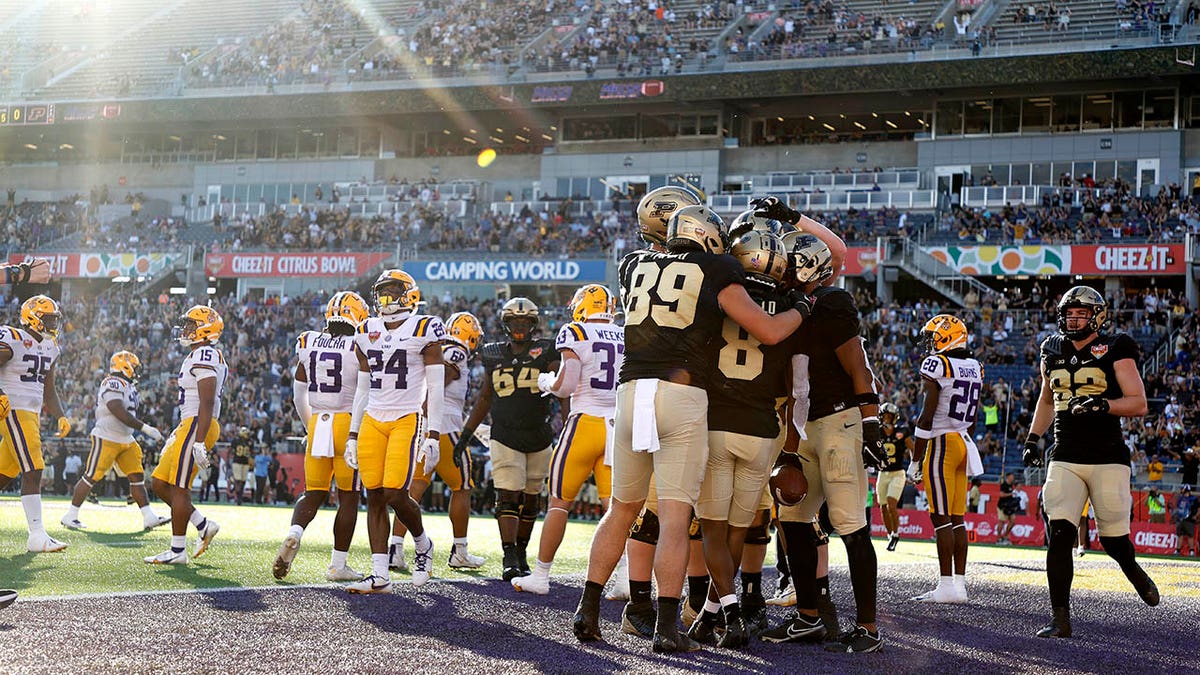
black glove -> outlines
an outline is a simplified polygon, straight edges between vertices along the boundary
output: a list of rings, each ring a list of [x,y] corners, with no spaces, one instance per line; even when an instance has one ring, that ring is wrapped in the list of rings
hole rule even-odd
[[[1098,396],[1074,396],[1068,402],[1068,411],[1074,415],[1082,415],[1092,413],[1108,413],[1110,409],[1110,405],[1108,400]]]
[[[865,468],[879,468],[885,463],[886,455],[883,447],[880,421],[876,418],[863,421],[862,426],[863,447],[862,456]]]
[[[1022,456],[1023,465],[1027,467],[1041,467],[1043,463],[1042,453],[1038,445],[1038,441],[1040,440],[1040,436],[1036,434],[1030,433],[1024,442]]]
[[[793,304],[793,308],[797,310],[803,318],[807,318],[812,312],[816,303],[816,298],[799,291],[794,291],[791,296]]]
[[[468,460],[470,443],[473,438],[473,432],[463,431],[454,446],[452,457],[455,468],[462,469],[469,464]]]
[[[754,215],[776,220],[790,224],[794,224],[800,220],[802,214],[791,208],[784,202],[777,197],[770,196],[752,200],[749,205],[754,211]]]

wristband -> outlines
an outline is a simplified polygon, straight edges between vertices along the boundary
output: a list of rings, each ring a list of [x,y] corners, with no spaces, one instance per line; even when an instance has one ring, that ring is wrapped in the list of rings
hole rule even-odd
[[[1040,435],[1032,432],[1027,433],[1026,442],[1038,443],[1040,439]]]
[[[864,423],[875,422],[879,422],[879,418],[876,416],[866,417],[862,418],[861,422]]]
[[[877,405],[880,403],[880,399],[877,393],[873,392],[856,394],[855,400],[857,406],[870,405]]]
[[[914,433],[914,436],[919,439],[924,439],[926,440],[931,439],[936,435],[930,430],[924,429],[917,427]]]
[[[31,275],[31,266],[28,262],[23,262],[18,265],[18,267],[20,274],[18,281],[20,283],[28,282]]]
[[[147,429],[151,427],[148,423],[143,423],[139,429],[140,433],[147,433]]]

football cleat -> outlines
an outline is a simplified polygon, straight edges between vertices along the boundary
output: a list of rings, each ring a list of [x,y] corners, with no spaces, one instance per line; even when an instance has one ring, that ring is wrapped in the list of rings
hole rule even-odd
[[[847,632],[840,636],[838,641],[825,646],[826,651],[844,653],[866,653],[878,651],[882,648],[882,639],[878,632],[872,633],[862,626],[857,626],[852,630]]]
[[[392,583],[389,579],[378,577],[374,575],[370,575],[346,586],[347,591],[354,594],[376,594],[387,593],[391,591]]]
[[[825,637],[826,633],[825,625],[819,617],[813,617],[802,614],[795,613],[781,625],[773,629],[763,632],[760,637],[762,641],[770,643],[805,642],[819,641]]]
[[[186,551],[181,551],[177,552],[169,549],[154,556],[149,556],[144,558],[144,562],[148,564],[163,565],[185,565],[189,563]]]
[[[683,624],[686,628],[690,628],[693,624],[699,614],[699,612],[691,607],[690,601],[689,603],[686,597],[682,603],[680,614],[680,618]]]
[[[745,601],[741,603],[743,622],[749,634],[756,637],[767,631],[768,621],[765,606],[759,599],[757,602]]]
[[[341,567],[329,567],[326,574],[326,579],[330,581],[357,581],[363,578],[362,574],[345,565]]]
[[[289,534],[281,544],[272,568],[273,576],[277,579],[282,579],[286,577],[290,570],[291,565],[297,554],[300,544],[300,539],[293,535]]]
[[[448,566],[452,569],[477,569],[483,566],[487,562],[485,558],[471,554],[465,545],[453,545],[451,554],[449,555]]]
[[[784,606],[788,607],[796,605],[796,597],[795,590],[790,583],[778,591],[774,597],[766,600],[766,605],[779,606]]]
[[[719,638],[716,645],[720,648],[731,649],[738,649],[746,647],[749,643],[749,634],[741,615],[741,609],[736,604],[728,606],[727,611],[723,611],[726,625],[725,631]]]
[[[195,549],[192,557],[197,558],[207,551],[213,539],[219,531],[220,527],[216,522],[211,519],[207,519],[207,524],[203,531],[200,533],[195,545]]]
[[[947,588],[939,586],[933,590],[915,597],[911,599],[916,602],[953,604],[965,604],[968,600],[965,591],[961,594],[953,587]]]
[[[1137,572],[1140,573],[1129,579],[1141,598],[1147,605],[1153,607],[1158,605],[1160,601],[1160,595],[1157,586],[1144,570],[1138,567]]]
[[[644,602],[631,602],[626,604],[622,613],[622,632],[629,634],[649,638],[653,636],[656,628],[657,612],[652,602],[646,601]]]
[[[717,616],[707,611],[702,611],[695,618],[688,628],[687,632],[687,636],[698,643],[704,645],[715,645],[717,642]]]
[[[1072,627],[1070,621],[1070,615],[1069,608],[1063,607],[1057,607],[1053,609],[1053,617],[1051,622],[1036,633],[1037,637],[1042,638],[1069,638],[1072,634]]]
[[[572,630],[576,638],[581,642],[598,641],[603,639],[599,627],[599,607],[586,607],[582,601],[573,617]]]
[[[887,551],[895,551],[900,539],[898,534],[894,533],[889,536],[889,540],[887,546]]]
[[[404,551],[404,543],[398,544],[390,544],[389,549],[389,569],[404,572],[408,572],[409,569],[407,563]]]
[[[70,520],[65,514],[59,522],[66,528],[72,530],[84,530],[88,528],[80,521],[76,518]]]
[[[504,581],[510,582],[515,578],[522,576],[518,555],[516,547],[510,545],[504,551],[504,555],[502,577]]]
[[[38,534],[30,535],[27,540],[27,550],[34,553],[55,552],[59,552],[67,548],[68,544],[54,539],[47,534],[42,533]]]
[[[628,600],[630,597],[630,590],[628,572],[628,566],[626,558],[622,556],[614,573],[611,579],[611,585],[605,596],[606,600]]]
[[[0,609],[4,609],[14,603],[18,597],[18,592],[10,589],[0,590]]]
[[[423,585],[432,577],[432,557],[434,548],[432,540],[429,546],[424,552],[418,549],[414,550],[414,561],[412,573],[412,584],[418,587]]]
[[[144,530],[148,531],[153,529],[170,523],[172,519],[168,516],[161,516],[155,515],[153,519],[149,520],[144,520]]]
[[[701,649],[701,645],[687,636],[676,631],[672,631],[673,634],[665,634],[657,631],[653,637],[652,650],[656,653],[681,653],[697,651]]]
[[[538,574],[532,574],[528,576],[513,578],[510,582],[514,589],[520,592],[528,592],[537,595],[549,595],[549,577]]]

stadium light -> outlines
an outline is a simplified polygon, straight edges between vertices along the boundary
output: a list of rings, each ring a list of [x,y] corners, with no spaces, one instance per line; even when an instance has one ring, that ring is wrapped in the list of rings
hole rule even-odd
[[[822,123],[822,126],[830,131],[836,131],[835,127],[827,123]]]
[[[169,295],[183,295],[187,292],[185,287],[170,287],[168,291]]]
[[[885,124],[894,129],[899,128],[896,124],[889,120],[885,120]]]
[[[131,278],[128,276],[116,276],[111,278],[112,283],[127,283],[131,281]]]
[[[31,150],[37,150],[38,148],[39,147],[35,144],[28,143],[24,144],[24,148]]]
[[[216,293],[216,288],[212,287],[208,287],[205,292],[209,295],[215,295]]]

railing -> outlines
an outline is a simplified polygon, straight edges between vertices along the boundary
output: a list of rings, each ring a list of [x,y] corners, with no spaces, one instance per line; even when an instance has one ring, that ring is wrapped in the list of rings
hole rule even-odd
[[[753,191],[767,190],[785,192],[817,188],[838,190],[843,189],[871,189],[877,185],[881,188],[897,187],[902,188],[918,188],[920,181],[920,173],[917,169],[907,170],[861,173],[774,173],[750,176],[749,183]]]
[[[937,192],[932,190],[896,190],[892,191],[876,190],[874,191],[853,191],[830,193],[802,193],[789,195],[789,201],[793,207],[803,211],[812,210],[828,210],[873,209],[891,207],[919,210],[933,210],[937,203]],[[749,208],[749,201],[760,195],[716,195],[708,198],[708,203],[711,208],[719,212],[740,212]]]
[[[895,253],[894,243],[900,241],[900,264],[903,269],[945,295],[958,304],[962,305],[968,293],[973,290],[981,299],[997,292],[971,276],[964,275],[943,263],[922,250],[919,243],[907,238],[890,240],[889,249]]]
[[[565,216],[581,217],[600,212],[607,212],[612,210],[612,203],[607,201],[575,200],[560,200],[558,201],[509,201],[491,202],[490,211],[496,215],[502,215],[515,216],[527,207],[534,213],[546,212],[551,213],[561,213],[566,206]]]
[[[999,207],[1012,204],[1040,205],[1042,196],[1046,192],[1053,192],[1060,189],[1052,186],[1019,185],[1018,186],[962,187],[961,202],[964,207]]]
[[[352,201],[387,202],[405,201],[406,196],[411,186],[391,183],[364,184],[360,183],[338,184],[344,197]],[[429,189],[438,193],[440,200],[472,200],[476,198],[479,184],[472,181],[455,181],[446,183],[432,184],[426,184]]]
[[[334,210],[347,213],[352,216],[367,218],[379,216],[390,216],[398,210],[403,210],[418,203],[411,201],[397,202],[368,202],[328,204],[286,204],[274,205],[260,202],[254,203],[220,203],[187,209],[187,218],[189,222],[198,222],[209,221],[218,213],[226,220],[246,215],[252,218],[258,218],[282,209],[287,216],[297,216],[305,207],[310,211]],[[467,215],[469,202],[464,200],[444,199],[434,203],[442,205],[447,215],[454,217],[462,217]]]

